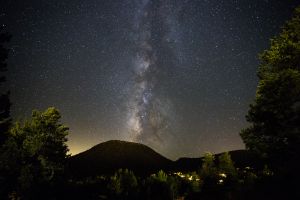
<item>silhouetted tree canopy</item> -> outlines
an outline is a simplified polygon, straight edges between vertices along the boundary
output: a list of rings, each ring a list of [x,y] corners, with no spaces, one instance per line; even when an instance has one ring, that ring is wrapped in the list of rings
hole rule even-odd
[[[215,156],[212,154],[208,152],[206,152],[202,160],[203,161],[202,166],[200,170],[200,174],[203,178],[210,177],[215,177],[217,172],[217,169],[215,163]]]
[[[300,7],[298,7],[295,12],[294,16],[284,26],[281,33],[277,36],[271,39],[271,45],[269,49],[264,51],[260,56],[261,64],[258,71],[259,82],[254,103],[250,105],[250,109],[246,117],[247,121],[251,123],[251,126],[241,131],[241,136],[247,148],[256,151],[270,159],[279,163],[283,161],[299,159],[300,149],[300,70]]]
[[[15,192],[24,198],[34,198],[29,195],[39,195],[57,184],[63,176],[68,149],[66,144],[68,131],[67,127],[60,123],[61,116],[58,110],[52,107],[43,112],[33,111],[31,119],[24,122],[25,123],[18,122],[11,128],[8,138],[0,152],[0,169],[1,175],[0,179],[2,188],[1,195],[6,195],[10,193]]]
[[[9,41],[11,37],[9,34],[4,32],[0,29],[0,86],[1,90],[0,95],[0,145],[2,145],[6,139],[7,137],[7,132],[11,123],[10,114],[10,108],[11,104],[9,100],[9,92],[7,91],[2,91],[3,87],[2,83],[6,81],[5,77],[2,73],[7,71],[7,65],[6,61],[8,57],[8,50],[5,46],[5,43],[9,42]]]
[[[231,178],[236,178],[237,176],[237,171],[231,158],[230,154],[228,152],[224,152],[226,153],[221,154],[218,159],[219,160],[218,169],[220,173],[224,173]]]
[[[135,199],[135,195],[136,197],[138,193],[138,183],[136,178],[133,172],[127,169],[123,170],[124,169],[120,169],[113,175],[115,176],[110,177],[110,182],[108,187],[109,187],[111,193],[111,197],[114,199]]]

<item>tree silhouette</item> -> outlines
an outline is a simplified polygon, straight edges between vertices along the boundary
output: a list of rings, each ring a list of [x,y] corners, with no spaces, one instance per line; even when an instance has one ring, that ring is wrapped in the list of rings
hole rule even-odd
[[[153,175],[148,178],[147,183],[147,198],[145,199],[156,199],[158,200],[163,199],[165,200],[172,199],[176,198],[174,196],[176,193],[173,181],[172,179],[171,182],[167,174],[162,170],[161,169],[158,173]]]
[[[10,113],[10,108],[11,104],[9,100],[9,92],[7,91],[1,91],[0,96],[0,145],[2,145],[7,138],[7,132],[11,124]],[[0,73],[7,71],[7,65],[6,61],[8,57],[8,49],[4,47],[5,43],[6,43],[10,41],[11,36],[7,33],[3,32],[0,28]],[[0,74],[0,88],[3,89],[2,87],[3,82],[7,81],[6,80],[4,75]]]
[[[217,170],[216,166],[215,165],[215,157],[212,153],[206,152],[202,160],[203,161],[202,166],[200,170],[200,173],[201,177],[206,178],[214,178],[216,176]]]
[[[58,186],[63,176],[68,149],[66,144],[68,131],[67,127],[60,123],[61,116],[58,110],[52,107],[43,112],[33,111],[31,120],[27,120],[23,123],[18,122],[10,129],[10,134],[1,151],[0,158],[1,162],[0,165],[1,177],[1,192],[3,196],[15,192],[21,197],[31,199],[45,199],[45,195],[53,192],[54,188]]]
[[[251,126],[241,131],[241,136],[248,149],[254,150],[266,157],[276,165],[282,165],[288,161],[299,160],[300,146],[300,70],[300,7],[298,7],[295,12],[294,16],[284,26],[281,33],[277,36],[271,39],[271,47],[260,55],[261,64],[258,71],[259,82],[254,103],[250,105],[250,109],[246,117],[247,121],[251,123]]]
[[[227,177],[232,179],[236,179],[237,177],[237,171],[231,158],[230,154],[228,152],[224,152],[226,153],[221,154],[218,159],[219,160],[218,167],[219,172],[222,173],[226,174]]]
[[[124,169],[119,169],[110,179],[109,188],[111,192],[111,197],[115,199],[121,198],[122,199],[135,199],[138,194],[138,183],[136,178],[133,172],[127,169],[123,170]]]

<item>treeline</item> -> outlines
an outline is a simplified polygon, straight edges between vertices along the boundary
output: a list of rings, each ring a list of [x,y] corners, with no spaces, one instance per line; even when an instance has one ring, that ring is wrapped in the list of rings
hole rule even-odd
[[[251,199],[261,196],[261,192],[266,190],[256,190],[263,183],[272,181],[273,173],[266,165],[263,169],[258,170],[248,167],[241,169],[235,167],[228,152],[221,155],[216,160],[214,155],[207,153],[204,157],[201,165],[198,171],[185,173],[176,171],[170,172],[165,172],[161,170],[147,177],[141,177],[137,176],[131,171],[127,169],[119,169],[114,175],[110,176],[105,175],[83,179],[70,179],[67,185],[67,195],[63,198],[70,199],[121,199],[146,199],[164,200],[181,199]]]

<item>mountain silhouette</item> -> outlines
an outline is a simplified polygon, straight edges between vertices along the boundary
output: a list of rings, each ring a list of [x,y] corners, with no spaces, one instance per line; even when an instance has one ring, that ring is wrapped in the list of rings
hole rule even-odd
[[[73,177],[87,177],[113,173],[120,168],[132,170],[137,175],[145,176],[160,170],[169,171],[180,171],[184,172],[193,171],[198,171],[202,164],[202,157],[196,158],[180,158],[176,161],[172,161],[161,155],[149,147],[145,145],[137,143],[117,140],[111,140],[97,145],[88,150],[73,156],[69,158],[68,166],[68,170]],[[255,153],[245,150],[236,150],[229,153],[236,167],[241,168],[249,166],[255,168],[262,168],[262,161]],[[218,158],[221,153],[215,155],[216,159],[218,163]]]
[[[121,168],[125,169],[126,168],[131,170],[140,175],[146,175],[150,173],[153,173],[161,169],[166,170],[170,168],[173,163],[172,161],[164,157],[147,146],[142,144],[131,142],[115,140],[111,140],[97,145],[88,150],[73,156],[69,160],[69,169],[72,175],[77,176],[91,176],[112,173]]]
[[[230,154],[232,160],[233,160],[235,167],[239,168],[252,167],[250,168],[261,169],[263,166],[263,162],[261,158],[255,153],[247,150],[235,150],[227,152]],[[173,163],[172,168],[175,171],[181,171],[185,172],[194,171],[198,171],[202,164],[202,161],[203,157],[195,158],[187,158],[183,157],[185,158],[180,158]],[[223,153],[221,153],[213,155],[215,156],[216,165],[218,162],[218,157]]]

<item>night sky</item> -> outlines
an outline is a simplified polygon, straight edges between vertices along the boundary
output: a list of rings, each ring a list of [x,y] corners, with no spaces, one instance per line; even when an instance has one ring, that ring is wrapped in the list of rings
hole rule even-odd
[[[281,25],[290,17],[298,1],[267,0],[86,0],[2,0],[0,4],[0,25],[14,36],[9,45],[11,49],[8,62],[7,85],[11,92],[12,113],[15,120],[30,116],[31,110],[36,109],[43,110],[50,106],[55,106],[61,111],[63,122],[70,127],[69,142],[70,153],[75,154],[106,140],[117,139],[144,143],[171,159],[186,156],[193,157],[200,156],[206,151],[217,152],[245,148],[238,132],[247,126],[245,118],[249,105],[254,98],[257,81],[256,73],[259,62],[257,55],[269,46],[269,38],[279,33]]]

